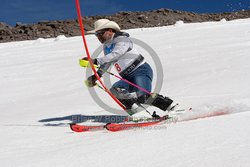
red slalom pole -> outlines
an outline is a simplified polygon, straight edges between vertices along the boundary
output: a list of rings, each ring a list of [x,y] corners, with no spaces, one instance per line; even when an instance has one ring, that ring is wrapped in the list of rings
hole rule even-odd
[[[85,50],[89,61],[90,63],[90,65],[94,73],[94,74],[104,89],[122,109],[126,111],[126,109],[120,101],[109,91],[101,80],[95,69],[92,61],[90,55],[88,48],[86,39],[85,38],[84,25],[83,27],[81,12],[79,0],[75,0],[76,4],[77,13],[78,17],[78,20],[80,28],[83,41]]]

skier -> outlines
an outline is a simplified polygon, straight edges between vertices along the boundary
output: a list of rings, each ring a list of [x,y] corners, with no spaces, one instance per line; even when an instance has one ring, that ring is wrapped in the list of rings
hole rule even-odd
[[[153,75],[153,72],[149,64],[145,61],[143,56],[137,51],[129,37],[129,34],[125,32],[121,32],[119,26],[116,22],[105,19],[98,19],[94,24],[94,30],[86,32],[89,34],[95,34],[99,41],[103,44],[104,56],[92,59],[93,63],[98,65],[101,67],[97,72],[100,78],[108,68],[112,65],[114,66],[121,77],[143,88],[149,92],[151,92]],[[164,111],[173,111],[178,104],[174,103],[172,99],[163,96],[159,94],[155,93],[150,94],[135,87],[121,80],[112,85],[110,89],[111,93],[129,110],[133,110],[134,104],[146,104],[154,106],[159,108]],[[87,78],[86,85],[92,87],[96,85],[97,77],[93,75]],[[86,56],[83,60],[88,60]]]

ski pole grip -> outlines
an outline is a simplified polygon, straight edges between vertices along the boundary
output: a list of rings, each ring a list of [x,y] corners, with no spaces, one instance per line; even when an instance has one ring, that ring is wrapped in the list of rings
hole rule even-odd
[[[90,67],[90,64],[88,60],[79,59],[79,65],[82,67]],[[96,68],[98,68],[98,66],[96,65],[93,66]]]
[[[89,67],[90,65],[89,66],[89,61],[87,60],[79,59],[79,65],[82,67]]]

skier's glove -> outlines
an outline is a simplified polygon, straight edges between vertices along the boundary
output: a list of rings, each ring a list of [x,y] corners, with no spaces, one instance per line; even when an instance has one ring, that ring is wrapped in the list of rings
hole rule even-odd
[[[86,86],[89,87],[93,87],[97,85],[96,80],[97,82],[97,79],[95,75],[93,75],[89,77],[88,78],[85,82]]]
[[[88,59],[88,57],[85,57],[79,60],[79,62],[80,66],[83,67],[89,67],[90,65]],[[97,68],[98,64],[97,59],[92,59],[92,63],[93,63],[95,68]]]

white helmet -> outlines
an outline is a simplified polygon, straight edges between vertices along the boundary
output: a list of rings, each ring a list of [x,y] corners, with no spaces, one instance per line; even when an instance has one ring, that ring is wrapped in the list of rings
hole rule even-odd
[[[100,19],[96,21],[95,20],[94,26],[94,30],[88,31],[86,32],[89,34],[97,33],[95,32],[103,29],[105,29],[109,28],[113,29],[118,32],[120,31],[120,27],[119,26],[116,22],[108,20],[109,19]]]

